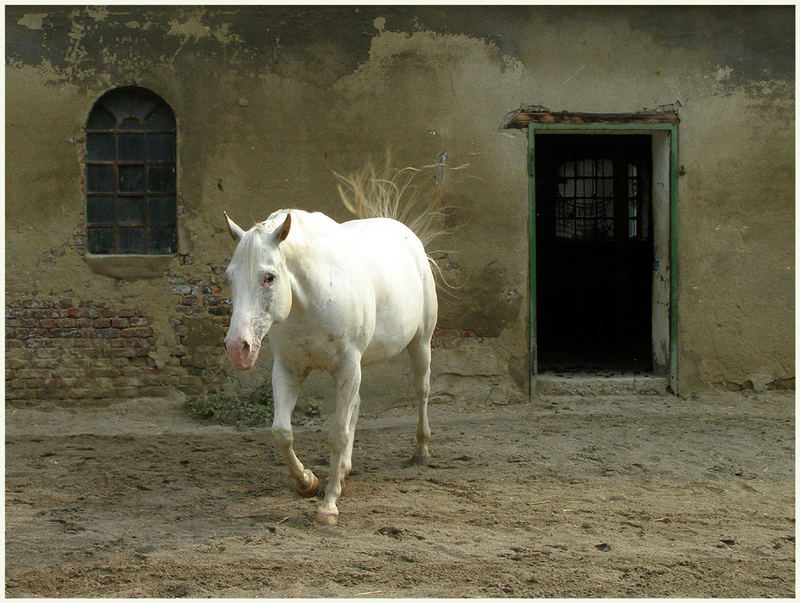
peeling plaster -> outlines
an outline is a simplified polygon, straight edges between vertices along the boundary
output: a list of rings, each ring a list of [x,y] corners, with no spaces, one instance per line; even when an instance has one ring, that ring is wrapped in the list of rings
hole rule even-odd
[[[43,21],[47,14],[45,13],[27,13],[22,18],[17,21],[17,24],[28,28],[34,30],[43,30]]]
[[[480,64],[475,76],[488,67],[487,63],[499,63],[501,74],[510,75],[512,80],[518,80],[524,68],[521,61],[503,53],[491,42],[462,34],[440,34],[428,31],[419,31],[412,33],[381,30],[378,35],[372,37],[368,61],[361,64],[355,72],[337,82],[336,89],[347,92],[367,80],[372,81],[371,87],[380,81],[380,87],[389,87],[395,83],[391,78],[399,62],[407,62],[418,70],[426,70],[450,81],[450,92],[454,97],[457,93],[453,80],[455,71]],[[472,83],[475,89],[479,88],[478,84]],[[517,88],[517,84],[512,84],[513,89]]]
[[[719,82],[730,79],[731,75],[733,72],[733,68],[729,66],[717,66],[717,67],[713,75],[714,78]]]
[[[231,32],[232,24],[227,22],[219,23],[215,28],[204,24],[202,21],[203,13],[198,13],[181,22],[177,19],[172,19],[169,23],[169,29],[165,34],[181,38],[181,47],[190,41],[196,42],[207,38],[211,38],[221,43],[226,44],[237,42],[243,42],[242,37]]]
[[[182,41],[182,46],[191,40],[197,41],[210,36],[211,28],[203,24],[199,15],[195,15],[184,21],[173,19],[169,22],[170,29],[165,33],[170,36],[180,37]]]
[[[108,7],[102,6],[96,7],[86,7],[86,13],[96,21],[101,22],[106,20],[109,14],[109,10]]]
[[[150,29],[153,23],[149,22],[141,23],[138,21],[132,20],[134,21],[127,21],[124,25],[130,29],[137,30],[146,31]]]

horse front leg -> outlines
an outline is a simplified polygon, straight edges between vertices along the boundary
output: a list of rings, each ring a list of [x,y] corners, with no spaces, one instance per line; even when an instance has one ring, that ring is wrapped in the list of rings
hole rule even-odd
[[[360,356],[345,362],[335,375],[337,390],[336,408],[331,422],[330,433],[330,444],[331,450],[329,476],[324,498],[316,517],[318,522],[327,525],[336,525],[338,521],[338,509],[336,504],[341,494],[344,479],[351,469],[351,457],[360,398],[359,393],[361,375]]]
[[[276,357],[273,366],[273,374],[272,378],[274,402],[274,418],[272,428],[273,439],[284,458],[298,493],[305,497],[315,496],[319,488],[319,480],[310,470],[306,469],[296,456],[293,447],[293,434],[291,422],[292,413],[296,403],[304,376],[298,374],[287,367]]]

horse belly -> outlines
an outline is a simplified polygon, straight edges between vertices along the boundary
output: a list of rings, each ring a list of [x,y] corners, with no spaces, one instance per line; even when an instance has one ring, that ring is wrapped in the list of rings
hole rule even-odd
[[[401,272],[407,272],[404,279],[383,284],[376,299],[374,334],[362,358],[362,364],[371,364],[385,361],[401,353],[423,328],[425,323],[425,303],[423,282],[413,264]],[[399,286],[400,281],[405,284]]]
[[[390,332],[387,325],[387,332],[379,332],[379,326],[376,324],[376,333],[362,356],[362,364],[365,365],[380,363],[390,359],[399,354],[406,348],[419,329],[406,329],[396,328]],[[404,325],[395,325],[401,327]]]

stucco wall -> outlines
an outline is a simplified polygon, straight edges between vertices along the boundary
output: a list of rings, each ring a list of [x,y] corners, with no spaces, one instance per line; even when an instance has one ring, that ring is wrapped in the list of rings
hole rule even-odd
[[[220,216],[224,208],[243,225],[259,220],[281,206],[320,210],[340,220],[349,218],[337,198],[332,170],[347,171],[391,148],[401,164],[426,166],[446,152],[450,165],[470,164],[465,176],[450,189],[458,232],[438,246],[449,251],[451,274],[465,285],[451,297],[442,296],[435,370],[440,393],[470,391],[499,400],[527,396],[528,330],[527,140],[523,134],[498,129],[504,114],[522,104],[543,104],[553,110],[620,113],[680,102],[679,304],[678,383],[682,394],[718,385],[738,387],[754,377],[779,384],[793,377],[794,12],[792,7],[620,8],[564,7],[453,8],[193,7],[80,8],[6,7],[6,302],[20,311],[35,302],[70,299],[73,308],[102,304],[112,315],[132,306],[153,325],[146,370],[167,386],[201,390],[210,367],[226,367],[222,353],[227,289],[220,272],[233,248]],[[179,253],[156,279],[129,281],[96,275],[84,260],[83,126],[94,101],[111,88],[135,84],[156,92],[172,106],[178,118]],[[365,397],[395,397],[401,362],[367,375]],[[37,356],[30,332],[8,357],[21,366]],[[63,353],[79,359],[82,348],[68,345]],[[252,385],[260,377],[236,375]],[[23,312],[10,320],[34,320]]]

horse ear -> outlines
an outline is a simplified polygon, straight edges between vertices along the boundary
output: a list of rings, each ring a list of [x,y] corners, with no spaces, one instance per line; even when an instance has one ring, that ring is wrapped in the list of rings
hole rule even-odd
[[[289,233],[291,226],[291,214],[287,212],[286,218],[283,224],[279,230],[277,234],[277,243],[280,243],[285,240]]]
[[[235,241],[239,241],[244,234],[244,230],[231,220],[227,213],[228,212],[223,212],[225,216],[230,234]]]

